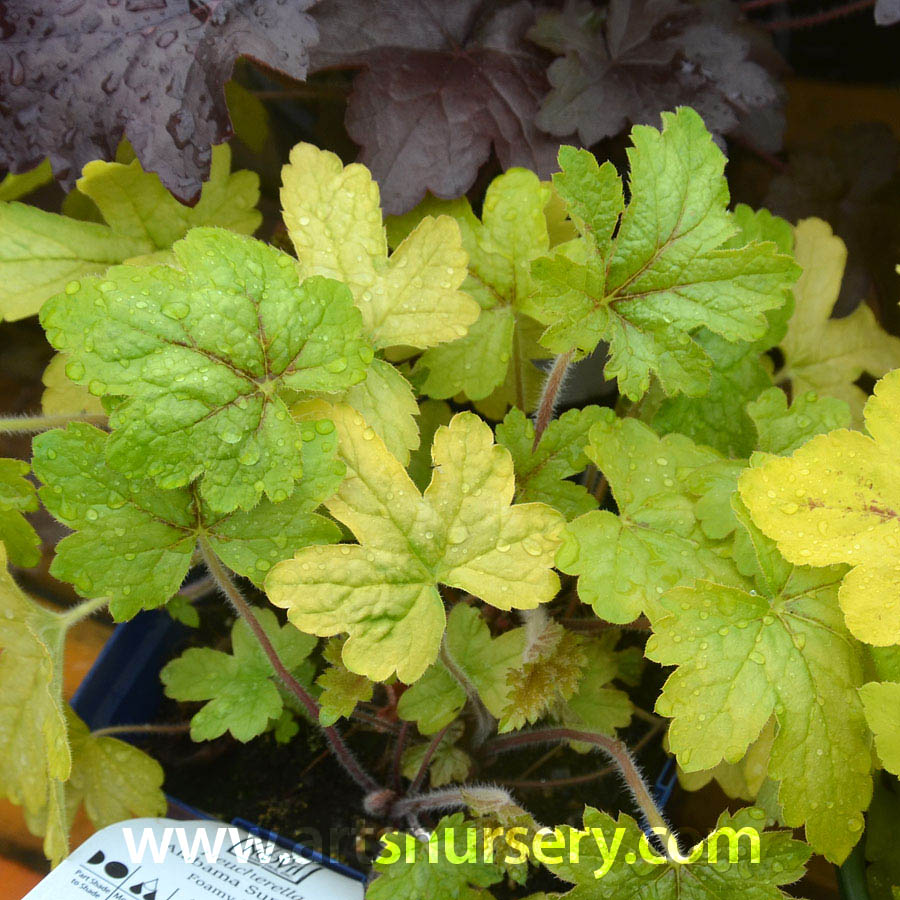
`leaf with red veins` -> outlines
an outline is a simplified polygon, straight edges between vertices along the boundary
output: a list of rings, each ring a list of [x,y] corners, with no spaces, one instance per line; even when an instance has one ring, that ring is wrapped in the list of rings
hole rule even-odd
[[[413,207],[428,191],[440,197],[456,197],[466,192],[493,148],[503,167],[524,166],[546,178],[554,169],[558,140],[540,131],[534,124],[539,105],[549,86],[545,74],[547,57],[524,37],[534,20],[534,6],[526,0],[500,8],[484,0],[463,0],[450,4],[437,0],[404,3],[399,0],[373,0],[363,12],[353,0],[326,0],[315,8],[322,42],[311,54],[312,70],[349,66],[363,69],[355,79],[346,118],[347,133],[363,148],[359,160],[370,168],[380,184],[385,212],[396,215]]]
[[[121,139],[127,136],[145,169],[156,173],[179,200],[192,201],[210,170],[211,148],[233,134],[223,89],[237,58],[245,55],[299,80],[306,77],[309,46],[317,40],[317,28],[307,10],[313,0],[295,0],[281,4],[237,0],[129,0],[122,4],[98,0],[36,4],[30,0],[8,0],[0,17],[0,90],[5,97],[0,107],[0,168],[22,173],[49,156],[56,177],[70,188],[86,163],[97,158],[111,160]]]

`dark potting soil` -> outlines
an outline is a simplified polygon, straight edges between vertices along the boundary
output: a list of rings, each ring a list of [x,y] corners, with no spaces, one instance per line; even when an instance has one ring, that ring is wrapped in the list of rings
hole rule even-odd
[[[363,793],[331,754],[319,729],[300,717],[298,734],[287,744],[279,744],[271,732],[243,745],[228,734],[212,742],[193,743],[187,735],[158,735],[143,745],[164,767],[167,794],[224,822],[240,817],[368,873],[380,847],[376,838],[386,823],[367,817],[362,808]],[[512,795],[542,824],[579,826],[585,804],[616,814],[619,809],[636,815],[630,796],[614,774],[573,785],[554,785],[554,781],[584,776],[604,768],[608,762],[598,753],[578,754],[563,748],[529,774],[529,768],[543,758],[550,748],[540,746],[498,756],[491,763],[473,774],[471,779],[484,783],[530,781],[529,785],[511,785]],[[337,724],[364,766],[380,780],[386,781],[390,768],[391,736],[350,722]],[[199,603],[202,625],[189,636],[186,646],[211,646],[227,651],[232,618],[228,608],[217,597]],[[534,870],[527,892],[513,886],[492,889],[500,900],[528,895],[536,890],[561,890],[563,885],[543,870]],[[633,695],[647,709],[665,675],[657,666],[647,666],[641,683]],[[642,750],[639,760],[650,781],[654,780],[667,759],[657,738]],[[184,704],[165,699],[159,714],[159,722],[186,722],[202,704]],[[619,735],[632,747],[647,730],[647,723],[637,720]],[[433,826],[439,817],[421,816],[424,827]],[[542,780],[549,782],[546,786],[533,783]]]

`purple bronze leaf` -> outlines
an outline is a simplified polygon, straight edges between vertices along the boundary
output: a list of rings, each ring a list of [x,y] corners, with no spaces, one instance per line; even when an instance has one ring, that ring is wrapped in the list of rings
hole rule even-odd
[[[228,138],[232,132],[223,89],[238,56],[247,56],[300,80],[306,77],[309,47],[317,38],[316,24],[306,12],[313,0],[266,2],[240,0],[9,0],[0,4],[0,169],[21,172],[49,157],[58,180],[71,187],[88,160],[113,158],[120,139],[127,136],[145,169],[157,172],[166,186],[182,201],[193,200],[209,170],[211,146]]]

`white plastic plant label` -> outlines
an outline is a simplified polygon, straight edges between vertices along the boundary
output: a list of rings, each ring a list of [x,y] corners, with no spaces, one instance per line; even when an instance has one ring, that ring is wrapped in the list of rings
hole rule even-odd
[[[162,818],[145,818],[125,821],[101,830],[78,848],[25,897],[29,900],[230,900],[362,900],[365,891],[361,882],[241,829],[213,821],[181,821]]]

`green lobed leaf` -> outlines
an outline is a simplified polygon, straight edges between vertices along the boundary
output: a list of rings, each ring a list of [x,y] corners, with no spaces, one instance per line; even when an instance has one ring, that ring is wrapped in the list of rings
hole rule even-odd
[[[423,348],[461,337],[478,316],[478,305],[458,289],[465,276],[466,255],[462,247],[457,224],[448,216],[424,219],[389,257],[378,188],[367,167],[356,163],[344,167],[337,155],[302,142],[292,149],[289,164],[282,169],[281,197],[284,220],[305,276],[320,275],[340,280],[348,286],[362,315],[365,331],[377,348],[401,345]]]
[[[786,333],[779,346],[784,356],[784,365],[777,375],[779,381],[790,381],[793,396],[801,396],[811,391],[818,395],[838,398],[848,404],[854,427],[861,427],[866,393],[855,383],[864,372],[877,378],[900,365],[900,339],[884,331],[879,325],[871,308],[864,301],[849,315],[838,318],[830,318],[840,293],[847,252],[843,241],[833,233],[829,224],[819,219],[811,218],[800,221],[795,228],[795,258],[804,271],[794,288],[796,308]]]
[[[21,807],[36,833],[45,834],[44,851],[56,863],[68,853],[67,829],[63,809],[63,784],[72,772],[72,755],[67,737],[65,706],[62,699],[62,667],[65,626],[61,616],[38,605],[21,591],[7,571],[7,550],[0,543],[0,795]]]
[[[163,768],[158,762],[136,746],[110,736],[92,734],[86,725],[71,709],[67,708],[68,731],[72,755],[72,772],[65,789],[67,810],[71,818],[82,803],[90,820],[98,830],[123,820],[132,818],[164,816],[169,803],[162,789],[164,777]]]
[[[563,722],[570,726],[608,735],[613,735],[617,729],[626,727],[631,721],[633,706],[627,694],[611,685],[620,672],[620,659],[610,643],[601,639],[582,639],[578,649],[584,660],[577,689],[568,699],[560,717]]]
[[[610,342],[606,377],[617,378],[621,392],[638,400],[649,388],[651,372],[657,376],[666,394],[702,395],[708,389],[711,360],[690,334],[703,327],[732,342],[758,340],[769,328],[766,312],[784,305],[790,285],[800,273],[789,256],[778,252],[776,243],[751,241],[740,248],[728,244],[740,225],[727,210],[729,195],[723,173],[725,157],[712,140],[699,115],[687,107],[663,115],[662,131],[641,125],[633,128],[630,161],[630,202],[624,205],[620,180],[610,162],[599,166],[590,153],[563,146],[559,158],[562,171],[553,181],[582,235],[533,264],[532,274],[542,286],[533,305],[535,315],[548,326],[542,341],[551,351],[592,351],[601,339]]]
[[[317,276],[299,284],[292,258],[265,244],[218,229],[195,229],[173,248],[181,269],[157,266],[147,268],[113,267],[104,278],[75,282],[45,304],[41,319],[51,343],[71,356],[66,374],[96,394],[125,396],[109,418],[114,431],[105,452],[111,465],[131,478],[153,478],[162,488],[179,488],[199,478],[201,497],[221,513],[254,506],[263,494],[276,502],[288,498],[302,473],[299,430],[278,392],[340,392],[364,379],[373,350],[361,336],[361,319],[345,286]]]
[[[337,494],[326,503],[328,510],[354,534],[360,544],[307,548],[274,568],[265,581],[271,602],[288,610],[289,619],[302,630],[323,636],[349,632],[342,659],[349,670],[382,681],[394,671],[407,684],[417,680],[438,655],[446,620],[438,583],[464,590],[501,609],[532,608],[553,598],[560,582],[551,567],[563,521],[560,513],[541,503],[512,505],[515,483],[509,451],[492,443],[492,430],[472,413],[460,413],[436,432],[432,449],[435,471],[428,487],[422,496],[400,464],[360,416],[347,407],[332,407],[328,412],[340,434],[340,454],[349,471]]]
[[[792,828],[804,825],[810,846],[834,862],[842,862],[862,834],[863,815],[871,796],[871,741],[857,690],[863,682],[862,650],[846,630],[835,598],[843,569],[836,567],[819,570],[791,565],[778,554],[774,544],[758,531],[738,502],[739,520],[748,531],[756,561],[755,577],[741,588],[701,581],[670,591],[650,614],[654,632],[647,646],[647,655],[659,663],[678,667],[666,683],[656,705],[658,713],[672,718],[668,742],[685,772],[708,769],[723,761],[737,763],[774,714],[778,726],[767,772],[777,782],[783,821]]]
[[[530,271],[531,261],[551,248],[547,209],[551,196],[551,185],[541,182],[533,172],[514,167],[493,180],[486,191],[481,221],[475,216],[467,200],[439,201],[430,198],[402,218],[404,231],[418,217],[442,213],[456,218],[469,259],[468,276],[462,288],[481,305],[481,315],[464,337],[426,351],[415,364],[414,374],[422,375],[422,392],[442,400],[461,394],[473,401],[486,401],[495,414],[502,415],[510,401],[524,407],[540,374],[530,361],[549,355],[530,338],[536,325],[526,312],[534,287]],[[520,385],[510,393],[507,381]],[[394,226],[395,235],[401,230]]]
[[[556,564],[565,573],[579,576],[578,593],[583,602],[591,604],[599,617],[618,623],[628,623],[655,604],[664,591],[685,579],[701,576],[714,561],[695,516],[694,500],[687,492],[685,482],[692,472],[721,459],[715,451],[694,444],[682,435],[657,436],[649,427],[634,419],[618,419],[611,410],[602,410],[603,417],[591,427],[586,454],[607,478],[620,513],[595,509],[568,524]]]
[[[127,478],[110,468],[104,459],[108,435],[88,424],[72,423],[65,429],[45,432],[33,440],[35,475],[44,483],[39,494],[50,513],[76,532],[59,542],[50,573],[73,584],[82,596],[111,596],[110,610],[117,620],[130,618],[142,609],[164,605],[180,587],[191,564],[198,538],[203,535],[228,567],[258,583],[275,561],[290,557],[301,545],[339,540],[340,532],[333,522],[313,512],[339,486],[344,466],[336,458],[337,434],[322,434],[309,422],[301,428],[304,477],[289,498],[277,504],[265,499],[251,510],[223,514],[215,512],[189,487],[168,491],[159,489],[152,481]]]
[[[366,900],[421,900],[426,897],[435,900],[490,900],[489,896],[480,889],[500,881],[504,875],[500,865],[481,862],[459,864],[453,861],[452,856],[465,856],[466,826],[474,827],[474,823],[468,822],[461,812],[441,819],[434,829],[428,842],[424,843],[402,833],[392,832],[387,836],[401,851],[396,862],[388,863],[381,857],[374,863],[378,876],[369,886],[366,892]],[[406,846],[413,847],[414,861],[407,862]]]
[[[755,448],[768,453],[783,455],[790,454],[815,435],[850,426],[850,409],[844,401],[830,397],[820,397],[812,391],[794,397],[789,408],[786,394],[782,390],[772,387],[760,394],[757,399],[747,405],[747,413],[753,421],[758,435]]]
[[[646,844],[646,838],[637,822],[623,813],[616,820],[589,805],[583,815],[583,830],[564,825],[559,829],[566,848],[572,847],[577,831],[582,834],[576,861],[572,861],[570,853],[551,851],[559,860],[546,865],[553,874],[575,885],[572,890],[560,896],[566,900],[600,900],[611,897],[624,897],[643,900],[781,900],[787,896],[779,888],[800,879],[811,851],[804,844],[792,839],[789,831],[764,831],[765,813],[753,807],[740,810],[733,815],[722,813],[709,837],[693,848],[681,852],[695,861],[688,865],[664,858]],[[729,828],[736,833],[746,828],[758,836],[758,859],[754,859],[751,838],[737,839],[736,859],[730,859],[725,836],[716,837],[716,830]],[[604,842],[603,849],[609,855],[612,842],[621,838],[614,862],[609,866],[597,843]],[[715,862],[712,856],[713,847],[716,851]]]
[[[35,487],[26,478],[31,469],[26,462],[16,459],[0,458],[0,541],[5,545],[10,561],[15,565],[27,567],[36,565],[40,559],[40,538],[22,513],[37,511],[38,503]]]
[[[329,665],[316,679],[316,683],[322,691],[318,699],[320,705],[319,722],[326,727],[332,725],[340,718],[349,718],[359,702],[372,700],[374,684],[363,676],[353,673],[346,669],[341,660],[343,641],[338,639],[330,639],[323,650],[323,655]]]
[[[589,462],[585,453],[590,427],[603,416],[599,407],[589,406],[584,408],[569,410],[550,423],[534,448],[534,423],[518,408],[511,409],[502,423],[495,428],[497,440],[511,452],[516,472],[517,498],[521,501],[541,501],[556,508],[570,519],[596,508],[597,501],[584,486],[568,479],[584,470]]]
[[[433,789],[455,782],[465,782],[473,763],[468,753],[456,746],[466,728],[461,721],[455,721],[438,744],[428,765],[429,784]],[[410,745],[403,753],[401,772],[407,779],[414,780],[418,773],[431,743],[421,742]]]
[[[278,720],[284,708],[284,702],[275,680],[274,670],[246,623],[241,618],[234,623],[231,634],[232,650],[231,654],[209,648],[191,648],[165,666],[160,674],[167,696],[180,701],[209,701],[191,718],[191,736],[194,741],[211,740],[229,731],[237,740],[246,742],[264,732],[272,720]],[[316,639],[301,633],[291,625],[280,626],[273,612],[267,609],[253,611],[285,666],[290,670],[296,669],[308,656],[317,644]]]
[[[36,314],[46,300],[63,289],[69,281],[105,271],[109,266],[130,260],[165,254],[176,240],[183,237],[192,226],[215,225],[251,235],[261,223],[261,215],[255,208],[259,195],[258,176],[248,171],[230,172],[231,154],[227,144],[213,148],[209,180],[203,185],[198,202],[191,208],[178,202],[164,187],[155,173],[144,172],[136,158],[128,163],[95,161],[88,164],[69,199],[77,198],[92,205],[101,221],[83,221],[18,203],[0,203],[0,317],[13,320]]]
[[[865,713],[865,717],[874,736],[876,749],[884,767],[894,774],[900,774],[900,719],[897,714],[900,709],[900,683],[892,682],[870,682],[863,685],[859,690]]]
[[[495,638],[491,636],[488,625],[476,608],[460,603],[453,607],[448,617],[443,649],[452,671],[440,659],[428,668],[422,676],[403,693],[398,704],[398,716],[416,723],[421,734],[436,733],[460,714],[466,702],[468,690],[474,690],[490,713],[499,719],[507,705],[510,687],[507,680],[509,670],[521,665],[525,642],[525,629],[521,627],[504,632]]]
[[[417,449],[420,441],[417,419],[419,409],[413,389],[405,377],[391,364],[381,359],[374,359],[364,380],[350,388],[343,395],[344,401],[361,413],[368,423],[385,442],[388,449],[404,464],[408,464],[411,450]]]

